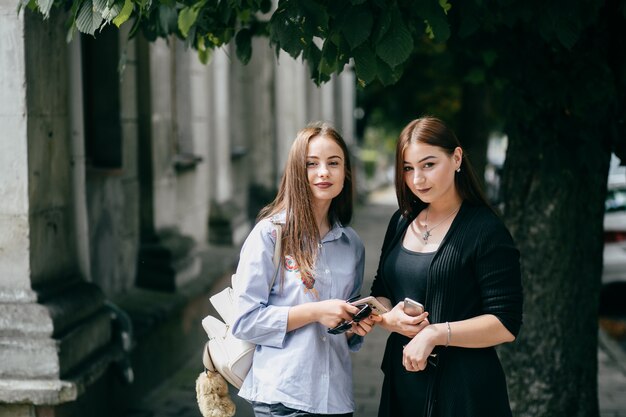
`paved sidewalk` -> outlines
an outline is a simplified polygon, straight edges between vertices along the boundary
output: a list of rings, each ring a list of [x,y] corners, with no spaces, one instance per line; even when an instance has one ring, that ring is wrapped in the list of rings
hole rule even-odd
[[[200,347],[197,357],[191,358],[185,366],[146,398],[141,406],[130,413],[125,417],[201,417],[195,398],[195,379],[201,370]],[[382,382],[382,374],[380,364],[387,335],[382,329],[376,328],[368,337],[363,349],[353,356],[355,401],[357,406],[354,417],[376,417]],[[600,417],[626,417],[626,355],[621,347],[601,332],[598,353],[598,376],[600,413]],[[390,217],[395,207],[395,196],[392,189],[386,189],[371,196],[369,204],[357,210],[354,226],[366,245],[366,277],[362,293],[367,294],[376,269],[383,237]],[[248,403],[238,398],[236,392],[230,392],[238,407],[236,417],[254,417]],[[216,289],[225,286],[226,282],[216,283]]]

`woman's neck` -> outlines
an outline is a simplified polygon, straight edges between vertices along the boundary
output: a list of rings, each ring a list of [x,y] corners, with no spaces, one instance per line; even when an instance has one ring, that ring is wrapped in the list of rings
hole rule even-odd
[[[432,202],[428,205],[429,216],[445,215],[456,209],[458,209],[462,202],[462,198],[457,194],[456,194],[450,198],[444,200],[440,200]]]
[[[330,226],[328,216],[330,205],[330,200],[327,204],[322,204],[318,203],[313,205],[313,212],[315,220],[316,226],[317,226],[320,238],[321,238],[330,230]]]

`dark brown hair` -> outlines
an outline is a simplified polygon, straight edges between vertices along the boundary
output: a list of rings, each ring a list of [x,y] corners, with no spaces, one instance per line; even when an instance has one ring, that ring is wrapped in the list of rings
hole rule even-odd
[[[428,116],[411,121],[402,131],[397,142],[396,153],[395,186],[399,207],[404,217],[415,218],[427,205],[416,196],[406,184],[404,178],[404,152],[411,143],[422,143],[438,147],[451,156],[457,147],[461,147],[460,143],[453,131],[446,126],[440,119]],[[459,172],[455,173],[455,188],[463,200],[474,204],[483,205],[491,208],[481,188],[467,155],[463,153]]]
[[[306,166],[308,145],[312,139],[322,136],[330,139],[337,143],[344,153],[344,186],[339,195],[332,200],[328,215],[328,220],[331,227],[336,221],[345,226],[351,221],[353,209],[353,186],[352,173],[349,153],[346,143],[338,132],[327,123],[318,122],[309,125],[298,132],[291,148],[276,198],[259,212],[258,219],[268,218],[283,211],[286,211],[286,223],[283,229],[283,241],[281,257],[287,254],[293,256],[302,273],[313,273],[320,238],[312,207],[312,193],[309,185]]]

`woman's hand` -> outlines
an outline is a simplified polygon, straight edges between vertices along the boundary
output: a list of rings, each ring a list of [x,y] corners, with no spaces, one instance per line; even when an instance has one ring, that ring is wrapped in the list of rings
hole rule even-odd
[[[350,304],[344,300],[334,299],[321,301],[313,303],[314,307],[315,321],[317,321],[328,328],[332,328],[345,321],[351,321],[354,315],[359,312],[359,308]]]
[[[417,316],[410,316],[404,313],[404,303],[402,300],[388,312],[380,316],[374,315],[370,316],[373,321],[378,323],[383,327],[389,331],[398,333],[411,338],[415,336],[429,325],[428,316],[428,312],[425,312]]]
[[[418,334],[404,347],[403,352],[402,363],[406,370],[411,372],[415,372],[424,370],[428,363],[428,359],[433,350],[436,345],[441,344],[441,339],[447,337],[447,335],[443,334],[441,326],[437,325],[428,325]]]
[[[367,335],[373,328],[375,323],[375,322],[369,317],[355,323],[352,323],[352,327],[350,331],[358,335],[363,336]]]

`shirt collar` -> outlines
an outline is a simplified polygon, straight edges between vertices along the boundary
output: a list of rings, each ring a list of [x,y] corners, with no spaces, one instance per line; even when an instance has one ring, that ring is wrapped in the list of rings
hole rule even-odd
[[[345,229],[339,222],[335,222],[328,233],[322,238],[322,243],[331,241],[339,239],[343,234],[346,234]],[[271,217],[271,221],[274,223],[285,224],[286,220],[286,211],[281,212],[276,214]]]
[[[322,243],[331,241],[339,239],[343,234],[346,234],[345,229],[339,222],[335,222],[329,232],[323,237],[322,242]]]

